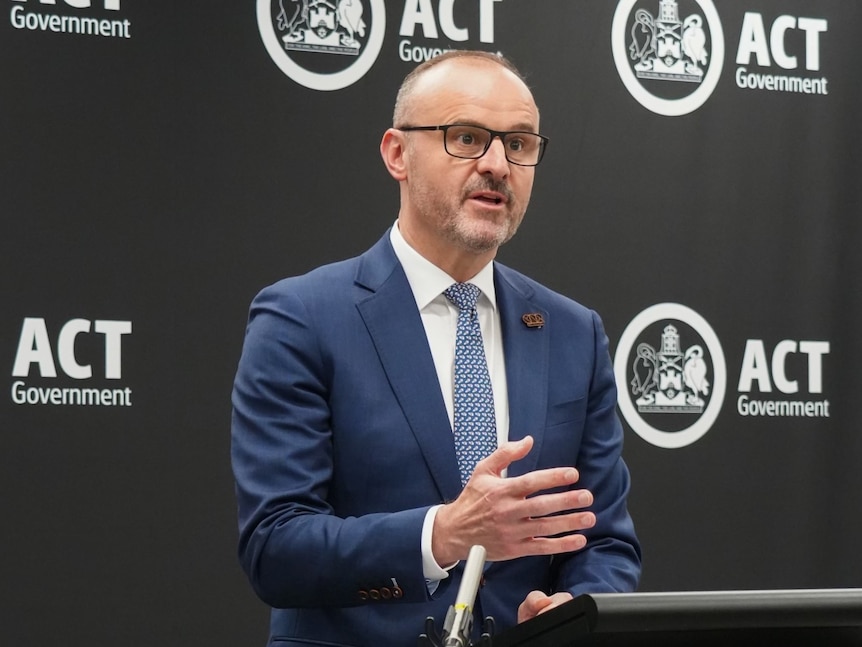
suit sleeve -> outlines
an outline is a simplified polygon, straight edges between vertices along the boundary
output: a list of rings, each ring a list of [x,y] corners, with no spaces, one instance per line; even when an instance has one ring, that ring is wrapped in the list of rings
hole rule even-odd
[[[621,455],[623,443],[623,430],[616,411],[617,395],[612,364],[608,348],[608,340],[598,315],[592,312],[595,350],[594,369],[588,396],[588,403],[577,467],[581,475],[579,486],[589,489],[594,495],[593,510],[596,516],[596,525],[586,532],[587,545],[582,551],[555,557],[556,591],[567,591],[575,595],[583,593],[624,592],[636,590],[639,578],[641,563],[641,550],[626,503],[630,485],[630,475]]]
[[[311,607],[348,606],[361,603],[371,590],[400,601],[427,600],[420,550],[422,524],[428,508],[338,518],[327,500],[333,477],[333,433],[328,405],[330,371],[310,313],[299,296],[283,286],[264,290],[252,303],[246,335],[232,394],[231,456],[238,503],[240,562],[260,598],[272,607]]]

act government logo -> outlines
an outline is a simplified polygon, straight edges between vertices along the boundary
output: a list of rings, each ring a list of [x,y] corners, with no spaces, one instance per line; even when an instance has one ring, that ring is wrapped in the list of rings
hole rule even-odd
[[[123,17],[119,0],[37,0],[12,0],[15,4],[11,6],[10,17],[11,25],[17,30],[37,31],[109,38],[131,39],[131,21]]]
[[[351,85],[363,77],[375,63],[383,43],[385,30],[385,0],[257,0],[258,27],[266,50],[284,74],[304,87],[321,91],[339,90]]]
[[[29,406],[73,406],[132,407],[132,388],[125,382],[123,348],[132,332],[132,322],[127,320],[73,318],[60,324],[42,317],[24,317],[12,371],[11,398],[16,405]]]
[[[724,56],[724,38],[721,24],[715,7],[710,0],[620,0],[615,11],[612,26],[612,50],[616,68],[623,83],[631,95],[644,107],[655,113],[666,116],[681,116],[692,112],[704,104],[717,86],[722,71]]]
[[[692,309],[678,303],[663,303],[649,307],[634,317],[622,334],[614,360],[614,371],[619,394],[618,403],[625,420],[638,435],[648,442],[659,447],[673,449],[690,445],[707,433],[716,420],[724,401],[727,374],[724,354],[717,336],[707,321]]]

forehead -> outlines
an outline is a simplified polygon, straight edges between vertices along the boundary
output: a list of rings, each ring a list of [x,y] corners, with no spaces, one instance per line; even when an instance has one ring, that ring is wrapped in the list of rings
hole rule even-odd
[[[459,122],[475,123],[497,129],[538,129],[538,111],[531,93],[525,84],[511,71],[493,61],[466,58],[452,59],[433,67],[417,78],[411,95],[409,112],[413,121],[438,124]]]

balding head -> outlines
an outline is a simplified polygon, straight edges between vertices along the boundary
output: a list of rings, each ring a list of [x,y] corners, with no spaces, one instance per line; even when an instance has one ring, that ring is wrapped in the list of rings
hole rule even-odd
[[[452,50],[439,55],[417,66],[405,77],[397,94],[393,116],[393,127],[399,127],[407,125],[410,121],[416,90],[420,85],[419,81],[427,72],[454,64],[464,64],[500,66],[509,72],[527,88],[524,77],[511,61],[501,55],[483,51],[473,50]]]

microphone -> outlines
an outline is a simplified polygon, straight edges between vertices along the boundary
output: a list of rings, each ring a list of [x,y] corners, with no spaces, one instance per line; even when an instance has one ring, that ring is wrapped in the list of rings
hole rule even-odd
[[[480,545],[475,545],[471,547],[467,558],[462,579],[454,605],[449,608],[443,625],[443,647],[470,647],[470,637],[473,621],[473,607],[478,590],[486,558],[486,549]]]

